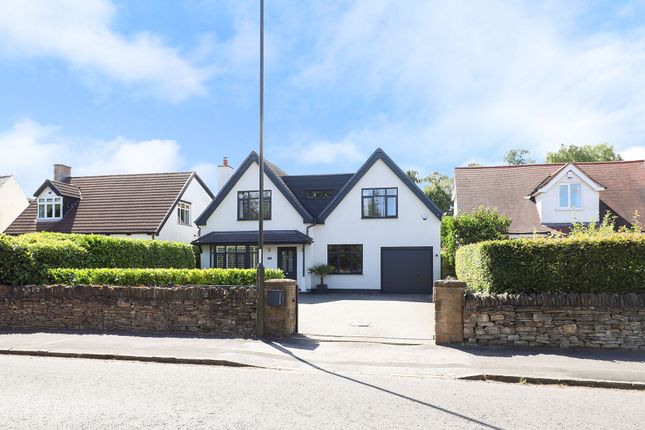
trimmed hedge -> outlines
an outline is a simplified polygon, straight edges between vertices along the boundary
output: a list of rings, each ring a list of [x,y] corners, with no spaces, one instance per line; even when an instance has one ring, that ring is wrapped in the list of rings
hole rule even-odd
[[[35,284],[43,282],[47,279],[47,269],[54,268],[195,268],[196,263],[193,245],[167,241],[118,238],[101,235],[89,235],[42,232],[14,236],[0,235],[0,283],[16,285],[31,283]]]
[[[129,286],[182,285],[253,285],[256,281],[256,269],[124,269],[112,268],[90,269],[72,269],[56,268],[48,270],[48,283],[53,284],[78,285],[110,285]],[[284,273],[278,269],[266,269],[265,279],[284,279]]]
[[[195,268],[195,258],[192,245],[179,242],[123,238],[118,238],[102,235],[41,232],[21,235],[13,239],[29,248],[38,262],[49,267],[90,268],[120,267],[125,268]]]
[[[602,237],[586,237],[519,239],[496,241],[488,241],[460,247],[456,255],[456,270],[458,278],[466,282],[471,290],[488,293],[640,293],[645,292],[645,235],[623,233]]]

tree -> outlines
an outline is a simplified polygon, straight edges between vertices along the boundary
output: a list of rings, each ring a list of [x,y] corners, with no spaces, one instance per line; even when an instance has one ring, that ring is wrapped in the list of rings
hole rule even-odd
[[[418,184],[424,182],[424,180],[427,178],[420,178],[419,176],[419,172],[415,170],[407,170],[405,173],[413,181]]]
[[[535,160],[527,158],[530,153],[527,149],[511,149],[504,155],[504,160],[507,164],[511,165],[515,165],[534,164]]]
[[[581,162],[616,161],[621,161],[622,157],[616,153],[613,146],[606,143],[601,144],[579,146],[573,145],[561,145],[559,150],[556,152],[548,152],[546,156],[546,163],[552,163]]]
[[[453,187],[453,179],[450,177],[437,172],[435,172],[423,179],[427,184],[423,189],[424,193],[436,204],[443,213],[450,212],[453,205],[452,197]]]
[[[455,274],[455,255],[458,247],[468,244],[488,240],[500,240],[508,238],[508,230],[512,221],[511,219],[500,213],[495,209],[491,209],[483,206],[472,212],[466,213],[455,216],[446,216],[442,217],[441,231],[442,253],[441,251],[442,267],[442,277]]]
[[[481,167],[482,165],[480,163],[476,162],[472,162],[468,164],[467,167]]]

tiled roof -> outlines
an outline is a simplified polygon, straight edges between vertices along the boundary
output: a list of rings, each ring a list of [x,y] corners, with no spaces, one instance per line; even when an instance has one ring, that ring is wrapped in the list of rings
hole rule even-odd
[[[157,234],[173,205],[193,177],[200,179],[192,172],[176,173],[132,174],[100,176],[71,177],[62,182],[50,181],[63,195],[76,198],[64,210],[64,217],[60,221],[36,222],[37,202],[32,202],[24,212],[11,224],[6,233],[17,234],[42,230],[77,233],[138,233]]]
[[[331,174],[329,175],[312,175],[282,176],[281,178],[294,195],[301,203],[314,217],[318,217],[323,210],[331,201],[337,193],[351,178],[354,174]],[[313,190],[327,190],[331,191],[331,196],[327,199],[307,199],[307,192]]]
[[[533,165],[477,167],[455,168],[455,184],[457,207],[459,213],[469,212],[483,206],[495,208],[513,220],[510,229],[511,233],[551,232],[551,228],[540,224],[539,216],[534,202],[526,198],[538,185],[544,185],[564,164],[535,164]],[[632,220],[634,212],[645,213],[645,160],[636,161],[585,163],[574,164],[595,181],[607,188],[600,192],[600,212],[604,213],[607,207],[619,217],[619,222],[625,223]]]
[[[215,231],[207,234],[199,238],[192,243],[196,244],[254,244],[258,243],[258,231]],[[264,232],[264,244],[301,244],[314,242],[312,238],[297,230],[268,230]]]

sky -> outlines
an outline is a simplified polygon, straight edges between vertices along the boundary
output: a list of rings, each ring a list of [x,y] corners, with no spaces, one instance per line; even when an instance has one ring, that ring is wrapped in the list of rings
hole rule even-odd
[[[453,168],[473,162],[499,164],[508,149],[528,149],[538,162],[561,145],[609,143],[626,159],[645,159],[645,1],[536,1],[327,0],[265,0],[265,146],[267,158],[290,174],[342,173],[355,171],[376,148],[381,147],[404,169],[452,174]],[[74,175],[83,175],[196,170],[215,191],[216,167],[225,155],[235,167],[258,145],[259,0],[193,0],[161,2],[150,0],[5,0],[0,3],[0,174],[14,174],[28,196],[52,173],[54,162],[72,165]]]

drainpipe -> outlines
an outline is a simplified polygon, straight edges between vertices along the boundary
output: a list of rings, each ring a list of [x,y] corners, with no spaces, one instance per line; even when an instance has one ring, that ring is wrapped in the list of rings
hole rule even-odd
[[[303,244],[302,249],[302,259],[303,265],[302,274],[304,278],[306,275],[305,253],[305,244]],[[306,235],[309,236],[309,229],[318,224],[315,222],[312,224],[307,226],[306,229]]]

